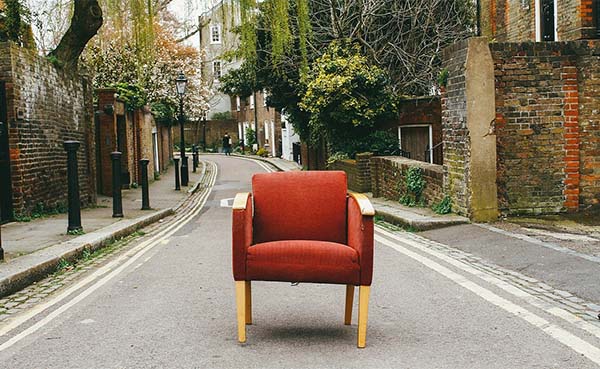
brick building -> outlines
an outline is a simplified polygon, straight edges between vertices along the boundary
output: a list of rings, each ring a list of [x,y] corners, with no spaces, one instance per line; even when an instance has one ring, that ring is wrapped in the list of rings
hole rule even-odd
[[[233,118],[237,121],[238,127],[238,135],[242,140],[246,140],[246,132],[250,128],[256,132],[256,136],[258,140],[258,146],[266,149],[270,156],[280,156],[282,152],[282,127],[282,123],[281,114],[273,108],[267,106],[267,95],[263,92],[258,92],[245,98],[237,96],[231,97],[231,106]]]
[[[600,38],[600,25],[598,20],[600,1],[592,0],[479,0],[479,19],[481,35],[499,42],[548,41],[562,41]]]
[[[93,128],[93,102],[91,82],[86,76],[57,68],[47,58],[39,56],[33,51],[21,48],[11,43],[0,43],[0,204],[3,221],[12,219],[14,215],[27,215],[34,211],[65,208],[67,200],[66,153],[63,147],[64,140],[76,140],[82,142],[78,152],[80,195],[83,206],[94,203],[96,191],[95,132]]]
[[[133,183],[141,183],[141,173],[139,160],[145,158],[150,160],[148,167],[149,179],[153,181],[153,174],[166,170],[172,157],[173,138],[171,125],[156,122],[148,108],[131,111],[127,107],[125,103],[119,100],[115,89],[107,88],[98,90],[98,108],[96,116],[96,125],[97,139],[96,139],[98,171],[98,192],[108,196],[112,195],[112,169],[111,152],[118,151],[122,152],[121,163],[121,181],[124,188],[128,188]]]

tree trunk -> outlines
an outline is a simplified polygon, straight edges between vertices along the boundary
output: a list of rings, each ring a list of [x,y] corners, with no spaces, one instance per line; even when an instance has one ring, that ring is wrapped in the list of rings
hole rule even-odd
[[[89,40],[96,35],[103,23],[102,10],[99,5],[97,0],[74,0],[74,11],[70,26],[58,45],[49,55],[55,57],[60,65],[67,69],[76,69],[79,58]]]

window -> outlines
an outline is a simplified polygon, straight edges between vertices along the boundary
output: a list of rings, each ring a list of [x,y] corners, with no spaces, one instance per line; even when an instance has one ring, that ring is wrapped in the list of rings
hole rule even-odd
[[[221,25],[217,24],[211,26],[210,31],[211,44],[220,44],[221,42]]]
[[[213,74],[214,78],[218,80],[219,79],[221,78],[221,62],[219,61],[214,61],[213,64]]]
[[[238,113],[241,109],[241,100],[239,96],[236,96],[236,111],[238,111]]]
[[[267,107],[267,101],[268,95],[266,90],[264,90],[262,91],[263,97],[263,106],[266,107]]]
[[[600,0],[596,0],[593,4],[593,14],[594,22],[596,30],[596,37],[600,38]]]
[[[268,144],[270,136],[269,134],[270,122],[267,120],[265,120],[264,123],[264,129],[265,139]]]
[[[557,3],[556,5],[557,0],[535,0],[536,22],[536,41],[557,41],[557,35],[556,31],[557,27]]]
[[[250,101],[249,106],[250,104],[250,109],[254,109],[255,105],[254,95],[250,95]]]

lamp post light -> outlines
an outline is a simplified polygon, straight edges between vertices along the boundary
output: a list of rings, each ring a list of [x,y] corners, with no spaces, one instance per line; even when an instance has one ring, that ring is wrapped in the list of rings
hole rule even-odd
[[[180,146],[181,168],[181,186],[187,186],[189,181],[189,177],[187,159],[185,152],[184,125],[183,100],[185,93],[186,88],[187,80],[183,72],[180,73],[175,81],[176,83],[176,90],[179,97],[180,103],[179,115],[180,131]]]

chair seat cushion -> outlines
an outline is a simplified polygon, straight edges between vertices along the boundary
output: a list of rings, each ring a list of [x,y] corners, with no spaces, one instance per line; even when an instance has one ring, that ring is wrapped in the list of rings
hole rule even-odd
[[[360,280],[360,270],[358,254],[353,248],[343,244],[331,242],[308,240],[284,240],[255,244],[248,248],[247,255],[247,267],[246,274],[247,280],[255,280],[322,283],[351,284],[358,285]]]

